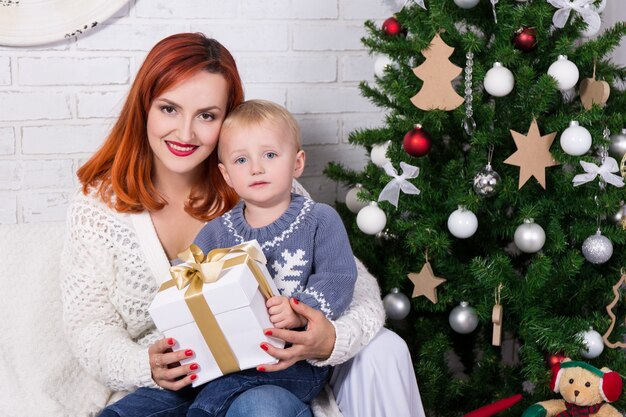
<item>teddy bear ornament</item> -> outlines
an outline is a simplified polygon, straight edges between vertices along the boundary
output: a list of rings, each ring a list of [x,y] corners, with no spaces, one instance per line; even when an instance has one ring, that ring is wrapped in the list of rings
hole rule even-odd
[[[614,407],[608,403],[615,401],[619,398],[622,390],[622,378],[618,373],[606,368],[599,369],[585,362],[576,361],[566,358],[562,363],[556,364],[553,368],[553,374],[550,387],[553,391],[560,394],[563,398],[539,402],[527,408],[521,417],[622,417],[621,413]]]

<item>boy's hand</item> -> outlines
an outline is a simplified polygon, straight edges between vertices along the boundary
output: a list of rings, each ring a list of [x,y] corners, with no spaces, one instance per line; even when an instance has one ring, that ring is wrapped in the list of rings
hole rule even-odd
[[[292,329],[306,326],[307,320],[300,315],[294,312],[290,305],[288,298],[284,296],[273,296],[266,303],[270,317],[270,320],[276,328]]]

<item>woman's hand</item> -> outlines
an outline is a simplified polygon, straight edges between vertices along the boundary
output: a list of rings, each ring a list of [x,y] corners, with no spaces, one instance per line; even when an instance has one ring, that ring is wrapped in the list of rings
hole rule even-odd
[[[331,354],[333,350],[336,336],[334,327],[330,321],[320,311],[316,310],[311,307],[292,298],[290,300],[291,308],[297,313],[304,317],[308,322],[306,331],[296,331],[284,329],[271,328],[265,329],[265,334],[285,341],[285,342],[293,344],[289,347],[284,349],[277,348],[267,343],[262,343],[261,346],[270,355],[280,360],[275,364],[268,364],[257,367],[258,370],[263,370],[267,372],[279,371],[287,368],[300,360],[311,359],[318,359],[323,360],[328,358]]]
[[[177,391],[193,382],[198,377],[192,372],[198,370],[198,364],[196,363],[181,365],[180,361],[190,357],[194,354],[192,350],[184,350],[172,351],[172,347],[175,343],[175,340],[171,338],[164,338],[159,340],[149,347],[148,351],[152,377],[156,384],[165,389]]]

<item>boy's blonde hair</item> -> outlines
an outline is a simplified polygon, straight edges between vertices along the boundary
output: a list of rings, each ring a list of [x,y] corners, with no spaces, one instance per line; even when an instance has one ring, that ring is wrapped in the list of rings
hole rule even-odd
[[[222,132],[230,128],[238,126],[248,126],[252,124],[260,124],[264,122],[277,123],[284,123],[289,131],[298,151],[301,151],[301,137],[299,125],[291,113],[284,107],[276,103],[267,100],[253,99],[244,102],[231,111],[225,119],[222,125]]]

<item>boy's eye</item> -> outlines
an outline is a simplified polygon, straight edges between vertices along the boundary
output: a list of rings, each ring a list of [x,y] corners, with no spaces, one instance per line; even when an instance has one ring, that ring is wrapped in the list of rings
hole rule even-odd
[[[209,113],[202,113],[198,116],[203,120],[209,120],[207,121],[214,120],[215,118],[215,116],[213,114]]]
[[[175,108],[173,106],[169,105],[164,105],[160,107],[161,111],[167,114],[171,114],[175,112]]]
[[[266,154],[266,158],[271,159],[275,158],[276,156],[277,158],[277,154],[274,152],[267,152]]]
[[[245,157],[241,157],[237,158],[234,162],[236,163],[234,164],[243,164],[247,161]]]

